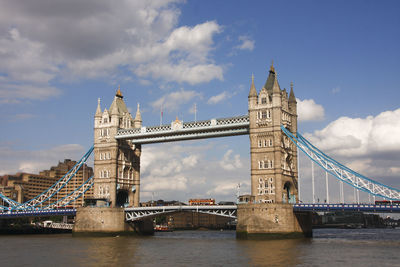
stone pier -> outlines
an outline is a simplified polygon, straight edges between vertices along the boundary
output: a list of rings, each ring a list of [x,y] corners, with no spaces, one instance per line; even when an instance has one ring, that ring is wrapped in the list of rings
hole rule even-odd
[[[287,238],[293,238],[312,237],[312,216],[311,212],[294,212],[292,204],[286,204],[260,203],[254,204],[250,203],[248,204],[240,204],[237,211],[238,221],[236,232],[237,234],[237,238],[246,239],[264,239]]]
[[[77,210],[73,232],[74,235],[106,235],[104,236],[113,235],[126,235],[139,234],[146,235],[154,233],[153,226],[151,220],[140,221],[140,222],[130,224],[125,221],[125,214],[123,208],[97,207],[84,207]]]

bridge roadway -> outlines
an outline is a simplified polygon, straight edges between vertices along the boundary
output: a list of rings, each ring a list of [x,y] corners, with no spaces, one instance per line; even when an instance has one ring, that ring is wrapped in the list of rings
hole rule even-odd
[[[237,209],[237,205],[213,205],[191,206],[182,205],[180,206],[165,206],[145,207],[141,207],[125,208],[125,215],[126,221],[132,221],[139,220],[146,217],[156,216],[158,215],[176,212],[185,211],[197,212],[202,213],[216,215],[233,218],[237,217],[236,213]]]
[[[206,206],[166,206],[144,207],[135,207],[125,208],[125,215],[126,221],[134,221],[149,217],[176,212],[185,211],[197,212],[216,215],[233,218],[236,218],[237,214],[237,205],[208,205]],[[400,213],[400,206],[396,205],[384,205],[362,204],[315,204],[299,203],[293,205],[293,211],[313,211],[317,212],[340,211],[359,211],[373,213]],[[0,219],[24,217],[42,217],[58,215],[65,215],[74,216],[76,213],[76,209],[50,209],[46,210],[36,210],[22,211],[0,212]]]

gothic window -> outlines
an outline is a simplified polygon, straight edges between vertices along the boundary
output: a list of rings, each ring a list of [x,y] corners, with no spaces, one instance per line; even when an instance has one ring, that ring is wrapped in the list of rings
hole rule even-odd
[[[264,110],[262,112],[262,119],[266,119],[267,117],[267,112],[268,111]]]
[[[100,153],[100,160],[102,160],[102,153]]]
[[[264,147],[268,146],[267,145],[267,140],[264,140]]]
[[[271,148],[272,144],[272,139],[269,139],[269,145]]]
[[[269,110],[267,110],[267,118],[271,118],[271,111]]]
[[[262,140],[260,138],[258,141],[258,147],[262,147]]]
[[[104,118],[103,121],[104,123],[108,123],[108,118]]]
[[[267,102],[267,98],[266,97],[262,97],[261,100],[261,104],[266,104]]]
[[[111,160],[111,155],[109,151],[107,155],[109,160],[110,158]]]
[[[110,195],[109,190],[109,186],[106,186],[105,189],[105,195],[108,196]]]

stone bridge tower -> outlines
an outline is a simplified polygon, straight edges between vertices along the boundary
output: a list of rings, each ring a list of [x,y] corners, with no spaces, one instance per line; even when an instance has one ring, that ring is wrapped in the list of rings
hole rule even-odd
[[[297,148],[283,132],[280,127],[283,125],[293,133],[297,133],[297,105],[293,90],[292,83],[289,96],[286,89],[281,90],[277,78],[277,74],[273,65],[271,65],[267,80],[263,88],[258,93],[255,87],[253,76],[248,99],[250,130],[251,176],[251,193],[256,203],[295,203],[298,198],[298,179],[297,156]]]
[[[249,203],[239,204],[237,212],[238,220],[236,232],[238,238],[290,238],[312,236],[312,217],[310,212],[294,212],[292,204],[298,201],[298,180],[297,149],[281,130],[281,124],[293,133],[297,133],[297,105],[292,84],[289,96],[286,89],[281,90],[277,79],[277,75],[273,65],[271,66],[267,80],[262,89],[258,93],[255,87],[253,76],[248,98],[249,112],[249,127],[251,163],[251,193],[254,200]]]
[[[133,119],[125,104],[120,88],[118,90],[108,111],[106,107],[102,113],[99,99],[94,121],[94,197],[106,199],[110,202],[111,207],[117,207],[129,204],[129,206],[139,206],[140,180],[140,161],[141,149],[140,144],[136,146],[129,141],[115,139],[118,129],[133,128],[140,128],[142,125],[140,110],[138,105],[135,119]]]

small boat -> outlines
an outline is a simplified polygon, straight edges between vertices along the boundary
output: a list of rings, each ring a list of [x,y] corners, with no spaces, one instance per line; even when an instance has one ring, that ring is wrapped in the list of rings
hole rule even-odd
[[[174,230],[167,225],[157,225],[154,227],[154,231],[161,232],[171,232]]]

